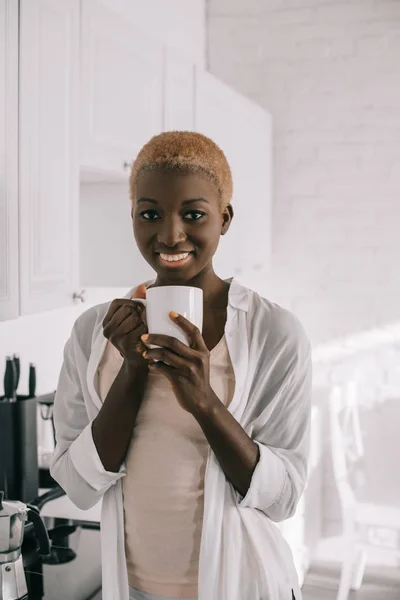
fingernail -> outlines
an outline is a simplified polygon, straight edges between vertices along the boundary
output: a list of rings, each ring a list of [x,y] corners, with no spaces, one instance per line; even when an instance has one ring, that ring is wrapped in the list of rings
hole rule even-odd
[[[180,315],[179,314],[173,311],[170,311],[169,314],[172,318],[176,318]]]
[[[148,334],[144,334],[141,336],[141,340],[146,341],[148,339],[149,335]]]

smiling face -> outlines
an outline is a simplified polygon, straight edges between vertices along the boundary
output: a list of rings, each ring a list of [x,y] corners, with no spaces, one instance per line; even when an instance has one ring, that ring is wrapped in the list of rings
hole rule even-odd
[[[212,259],[219,244],[220,236],[228,230],[233,214],[231,204],[222,209],[219,193],[212,182],[198,174],[169,170],[167,171],[143,171],[137,179],[132,207],[132,215],[134,235],[139,249],[145,259],[157,273],[159,282],[163,284],[184,284],[212,270]]]

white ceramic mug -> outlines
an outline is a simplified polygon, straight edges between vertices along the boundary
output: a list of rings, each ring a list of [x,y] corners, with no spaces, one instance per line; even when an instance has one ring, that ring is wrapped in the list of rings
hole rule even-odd
[[[178,313],[196,326],[202,332],[203,318],[203,290],[197,287],[173,285],[171,286],[165,286],[153,287],[146,290],[146,299],[133,298],[134,301],[141,302],[146,308],[146,315],[148,330],[149,334],[163,334],[174,337],[178,339],[187,345],[189,345],[187,337],[181,328],[170,319],[169,312],[172,311]]]

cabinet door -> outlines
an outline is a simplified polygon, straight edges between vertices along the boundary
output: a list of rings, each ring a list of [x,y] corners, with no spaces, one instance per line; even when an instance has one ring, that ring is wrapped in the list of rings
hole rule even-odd
[[[196,69],[195,88],[195,126],[196,130],[212,138],[223,150],[231,167],[233,180],[233,195],[232,204],[234,211],[234,216],[230,230],[221,240],[214,262],[217,273],[223,277],[236,276],[246,285],[264,294],[266,277],[270,256],[271,162],[271,116],[247,98],[233,90],[211,74],[200,69]]]
[[[254,289],[263,295],[267,293],[267,279],[269,270],[271,249],[271,190],[272,186],[271,149],[271,118],[269,114],[246,98],[241,97],[241,110],[242,118],[235,125],[240,133],[241,158],[236,181],[237,206],[236,217],[239,221],[242,244],[241,254],[238,263],[238,271],[242,283]]]
[[[79,190],[78,140],[79,4],[76,0],[20,0],[20,9],[20,229],[20,280],[21,314],[27,314],[59,307],[70,303],[78,282],[78,212]]]
[[[164,130],[193,130],[194,124],[194,64],[175,49],[165,46],[164,57]]]
[[[237,195],[236,183],[241,171],[240,156],[242,152],[236,125],[237,120],[241,118],[240,107],[238,101],[238,95],[221,81],[208,72],[196,67],[195,72],[195,130],[209,137],[218,144],[225,154],[232,171],[234,189],[232,203],[235,213],[238,204],[241,200]],[[220,244],[214,259],[214,266],[218,275],[224,278],[237,274],[242,246],[242,241],[240,233],[239,220],[235,215],[228,233],[220,239]]]
[[[0,320],[17,318],[19,314],[18,265],[18,4],[13,0],[0,0],[0,38],[3,42],[0,46]]]
[[[154,135],[162,131],[163,121],[162,82],[163,66],[163,45],[96,0],[82,0],[81,73],[81,117],[81,165],[84,171],[97,172],[110,174],[110,180],[117,178],[127,179],[130,164],[142,146]]]

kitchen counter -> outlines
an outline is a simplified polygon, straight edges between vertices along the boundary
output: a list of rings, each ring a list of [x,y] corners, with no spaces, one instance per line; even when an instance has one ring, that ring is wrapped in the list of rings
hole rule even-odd
[[[55,523],[53,519],[66,519],[74,523],[78,526],[75,532],[70,535],[68,539],[69,547],[76,552],[76,558],[70,562],[58,564],[43,564],[43,570],[44,600],[90,600],[101,588],[101,553],[100,530],[83,529],[79,526],[79,522],[87,522],[100,523],[101,501],[89,510],[82,510],[76,507],[66,495],[60,497],[45,503],[40,512],[41,516],[45,518],[46,526],[54,527]],[[47,492],[49,488],[39,488],[39,494],[41,495]]]

